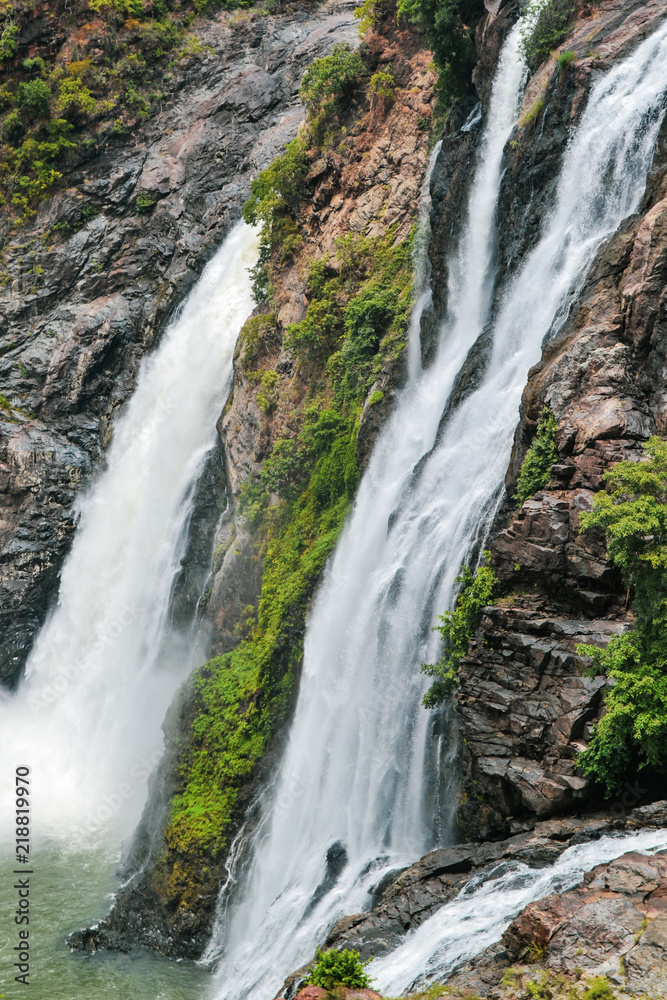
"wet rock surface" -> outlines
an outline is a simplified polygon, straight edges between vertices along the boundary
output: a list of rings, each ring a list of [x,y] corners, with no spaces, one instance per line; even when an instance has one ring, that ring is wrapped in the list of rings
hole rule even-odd
[[[325,947],[350,948],[359,951],[363,959],[388,953],[399,945],[408,931],[415,929],[460,892],[474,875],[476,882],[485,875],[489,876],[504,862],[520,862],[534,869],[551,866],[569,847],[596,839],[608,833],[667,826],[667,802],[662,801],[627,811],[623,809],[536,823],[533,829],[518,833],[503,841],[467,844],[433,851],[415,864],[399,873],[382,889],[380,899],[369,911],[345,917],[338,921],[327,936]]]
[[[663,377],[667,348],[664,290],[667,280],[667,130],[663,124],[641,209],[599,251],[561,329],[545,344],[541,361],[530,371],[506,480],[507,494],[488,547],[505,596],[486,612],[467,658],[461,663],[459,701],[463,747],[463,789],[460,814],[463,834],[471,839],[506,836],[514,818],[530,819],[563,813],[597,792],[577,770],[576,757],[590,738],[591,726],[603,709],[605,678],[586,678],[587,663],[575,653],[579,641],[601,646],[633,623],[627,595],[617,571],[607,561],[604,537],[598,529],[580,533],[579,518],[589,508],[608,468],[624,458],[638,459],[644,441],[652,434],[665,434],[667,411]],[[578,60],[568,86],[581,105],[586,89],[599,72],[644,37],[666,13],[661,4],[634,6],[608,4],[595,21],[595,55]],[[558,458],[545,488],[519,505],[513,498],[519,472],[543,405],[549,405],[558,423]],[[548,141],[559,147],[552,111],[545,115],[539,129],[519,128],[519,141],[525,144],[520,164],[510,146],[504,183],[502,233],[518,234],[530,226],[511,213],[509,191],[518,204],[527,201],[521,190],[528,160],[545,163],[538,146]],[[531,79],[524,103],[524,110],[543,88],[566,86],[551,58]],[[582,21],[562,47],[576,51],[584,38]],[[657,789],[640,788],[633,805],[659,794]],[[525,252],[525,248],[500,248],[501,258]],[[534,177],[529,183],[545,191],[548,181]],[[563,103],[553,91],[554,107]]]
[[[68,186],[42,205],[32,223],[7,240],[3,252],[3,277],[0,301],[0,455],[0,683],[15,684],[32,641],[57,590],[57,577],[75,526],[73,499],[102,463],[114,417],[132,392],[141,358],[156,343],[168,319],[240,213],[251,180],[295,133],[304,113],[296,95],[305,66],[340,42],[357,40],[352,2],[333,0],[324,6],[306,5],[292,12],[266,16],[247,11],[240,19],[222,13],[207,21],[200,33],[204,54],[179,68],[180,79],[158,115],[139,131],[108,143],[66,180]],[[156,203],[151,213],[138,214],[135,201],[140,193]],[[81,227],[66,239],[53,227],[65,223]],[[80,225],[82,208],[94,217]]]
[[[667,989],[667,852],[652,855],[630,852],[607,864],[600,865],[588,872],[578,886],[559,895],[552,895],[528,905],[506,930],[501,941],[448,979],[447,985],[454,997],[471,995],[499,999],[517,994],[506,986],[508,982],[525,974],[538,983],[547,973],[565,976],[572,987],[579,981],[583,988],[590,977],[604,977],[608,988],[622,996],[655,998],[666,996]]]

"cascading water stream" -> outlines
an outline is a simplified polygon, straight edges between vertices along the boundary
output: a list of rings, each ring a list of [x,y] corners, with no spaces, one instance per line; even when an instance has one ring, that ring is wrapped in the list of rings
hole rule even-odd
[[[444,906],[410,936],[406,942],[385,958],[375,960],[368,968],[376,989],[389,996],[398,996],[417,989],[435,980],[441,980],[459,966],[472,959],[488,946],[498,941],[511,920],[530,902],[553,893],[562,893],[579,883],[586,872],[627,852],[653,853],[667,848],[667,830],[648,830],[621,837],[604,837],[597,841],[569,848],[553,866],[545,869],[533,869],[521,863],[501,864],[491,873],[470,881],[457,898]]]
[[[418,664],[437,652],[426,637],[435,613],[452,604],[457,569],[488,529],[500,496],[522,392],[530,366],[539,360],[543,340],[557,327],[597,248],[639,206],[664,110],[667,24],[595,84],[575,136],[565,153],[556,202],[538,243],[507,288],[492,325],[492,349],[483,380],[438,429],[456,374],[487,320],[492,298],[491,246],[502,153],[516,114],[522,74],[516,26],[505,45],[498,70],[461,247],[449,270],[449,314],[433,366],[411,379],[375,448],[355,506],[315,602],[306,637],[303,674],[296,713],[269,811],[254,840],[252,864],[228,918],[219,922],[208,957],[221,957],[215,995],[230,1000],[271,995],[285,975],[309,958],[337,917],[361,910],[384,871],[414,860],[434,843],[427,791],[435,763],[431,718],[419,705],[425,685]]]
[[[99,841],[116,854],[122,837],[134,829],[144,803],[147,778],[162,753],[161,725],[176,688],[195,664],[194,633],[183,639],[170,627],[168,615],[170,591],[184,554],[193,490],[215,439],[215,424],[230,389],[234,348],[239,330],[254,306],[248,269],[256,260],[258,240],[255,231],[241,222],[235,226],[166,331],[158,349],[143,362],[134,396],[116,424],[105,471],[79,503],[80,523],[62,573],[58,602],[41,631],[27,665],[26,677],[17,693],[0,700],[0,758],[6,764],[0,777],[0,825],[7,850],[13,844],[11,807],[14,766],[27,765],[32,769],[32,824],[35,849],[89,850]],[[56,996],[56,984],[45,984],[51,998]],[[53,879],[54,864],[41,880]],[[60,886],[63,901],[68,890]]]
[[[449,263],[449,316],[437,360],[424,376],[418,360],[419,321],[411,326],[410,379],[399,406],[375,448],[361,487],[351,522],[346,527],[315,604],[307,633],[299,699],[286,753],[274,788],[266,795],[264,821],[254,839],[252,868],[244,897],[228,915],[226,900],[206,958],[212,961],[223,955],[219,971],[220,995],[229,998],[269,995],[287,973],[309,958],[324,929],[339,916],[360,909],[384,872],[409,862],[432,845],[437,821],[423,797],[424,774],[438,768],[430,718],[420,705],[423,684],[418,663],[436,650],[427,633],[435,609],[446,606],[461,559],[453,562],[441,580],[442,545],[433,549],[413,511],[400,515],[387,532],[391,516],[413,495],[410,483],[414,467],[433,446],[441,416],[458,370],[488,319],[493,284],[492,257],[495,213],[503,150],[516,121],[526,73],[519,52],[518,24],[505,42],[490,103],[489,119],[480,144],[478,168],[469,198],[467,222],[458,252]]]

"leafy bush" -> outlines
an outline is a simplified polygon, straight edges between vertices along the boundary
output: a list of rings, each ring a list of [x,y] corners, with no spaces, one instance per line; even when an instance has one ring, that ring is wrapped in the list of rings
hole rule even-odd
[[[275,159],[268,168],[260,173],[252,182],[250,198],[245,202],[243,209],[243,217],[250,225],[262,225],[262,243],[264,248],[269,251],[280,244],[285,237],[294,232],[295,226],[289,219],[290,211],[295,209],[302,190],[302,185],[308,166],[308,144],[305,136],[299,135],[286,146],[283,154]],[[269,255],[265,254],[265,264]]]
[[[521,45],[525,60],[530,70],[534,72],[566,36],[575,11],[575,0],[534,0],[527,10],[526,14],[530,27],[523,29]]]
[[[396,81],[392,74],[389,72],[378,71],[371,76],[370,83],[370,91],[380,97],[391,99],[395,99]]]
[[[557,61],[561,75],[576,59],[576,52],[569,50],[559,54]]]
[[[325,257],[312,263],[309,270],[308,287],[310,301],[304,320],[287,327],[285,344],[307,368],[313,369],[326,361],[328,374],[340,405],[361,400],[375,380],[384,357],[393,350],[399,349],[406,326],[412,301],[412,282],[411,239],[394,245],[394,230],[390,229],[384,237],[364,237],[358,234],[349,234],[336,241],[336,252],[340,265],[338,272]]]
[[[475,62],[474,29],[485,12],[482,0],[398,0],[398,18],[411,23],[422,24],[426,31],[426,36],[439,72],[438,88],[441,102],[448,106],[466,93],[470,86],[472,70]]]
[[[536,435],[523,461],[517,483],[517,490],[514,499],[521,503],[545,486],[549,480],[550,468],[558,460],[558,452],[556,444],[556,438],[558,430],[558,423],[549,407],[545,406],[542,410],[538,419]]]
[[[17,88],[16,103],[17,108],[26,111],[29,117],[34,119],[48,117],[51,92],[46,82],[41,79],[35,79],[25,83],[20,83]]]
[[[6,141],[13,145],[19,142],[25,134],[26,129],[18,113],[15,110],[6,117],[3,127],[3,136]]]
[[[312,117],[322,114],[328,119],[342,110],[349,101],[365,71],[363,63],[357,51],[353,50],[348,43],[339,43],[334,46],[331,54],[314,61],[305,72],[299,94]]]
[[[368,988],[371,984],[372,980],[364,970],[364,965],[369,963],[362,963],[358,952],[351,950],[338,951],[334,949],[323,951],[317,948],[316,955],[316,963],[306,983],[331,991],[340,986],[356,989]]]
[[[154,199],[145,191],[140,191],[135,202],[136,211],[140,214],[146,214],[152,211],[156,203]]]
[[[654,436],[644,447],[644,458],[639,462],[621,461],[605,474],[607,490],[596,494],[592,510],[580,518],[581,531],[598,526],[606,532],[608,556],[620,570],[626,583],[634,592],[633,607],[636,615],[634,629],[612,639],[604,650],[587,644],[578,647],[579,654],[592,656],[594,673],[607,674],[616,682],[606,697],[606,713],[596,725],[590,744],[578,760],[582,770],[602,784],[609,796],[617,793],[626,776],[638,768],[649,768],[662,775],[667,771],[667,443]]]
[[[493,600],[498,581],[495,573],[490,566],[483,565],[473,574],[469,567],[463,566],[456,580],[460,587],[454,610],[445,612],[439,619],[442,624],[434,627],[434,631],[439,631],[444,642],[444,652],[436,664],[422,664],[422,672],[436,679],[424,696],[423,703],[426,708],[435,708],[452,695],[458,685],[458,666],[468,650],[470,640],[480,623],[483,609]],[[490,560],[490,553],[484,552],[485,558]]]
[[[97,103],[89,88],[83,85],[79,77],[70,77],[62,80],[60,84],[56,107],[59,113],[66,113],[72,115],[81,115],[85,116],[94,114],[97,109]]]
[[[16,55],[16,51],[19,32],[18,26],[10,23],[4,27],[0,35],[0,61],[11,59]]]

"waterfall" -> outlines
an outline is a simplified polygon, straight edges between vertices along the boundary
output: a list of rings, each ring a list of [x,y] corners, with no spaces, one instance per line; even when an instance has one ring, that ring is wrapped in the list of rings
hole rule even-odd
[[[337,917],[360,910],[384,872],[412,861],[448,833],[437,833],[439,824],[451,827],[451,816],[435,817],[425,794],[425,775],[437,771],[437,744],[432,735],[434,718],[419,705],[425,687],[418,665],[437,651],[428,633],[435,612],[446,608],[468,539],[452,539],[449,521],[439,524],[449,501],[446,492],[437,500],[412,480],[415,467],[434,447],[441,415],[458,371],[489,317],[493,280],[494,219],[504,146],[516,122],[526,73],[519,52],[519,25],[515,26],[503,47],[468,202],[467,219],[458,250],[449,263],[449,312],[434,365],[424,374],[418,361],[419,322],[411,324],[410,377],[394,415],[378,441],[362,481],[352,517],[344,531],[313,608],[305,639],[304,664],[297,707],[280,773],[263,806],[265,817],[252,843],[252,863],[229,914],[226,899],[206,958],[222,958],[218,973],[220,995],[228,999],[270,994],[288,973],[312,956],[315,945]],[[435,459],[447,481],[447,457]]]
[[[252,847],[252,860],[228,917],[218,923],[208,958],[220,957],[217,995],[226,1000],[271,995],[285,975],[310,958],[337,917],[362,910],[383,873],[413,860],[434,844],[434,821],[427,792],[436,762],[433,716],[419,706],[425,684],[418,665],[438,652],[426,637],[435,613],[452,604],[457,569],[487,532],[500,497],[521,397],[529,368],[539,360],[544,339],[557,329],[600,243],[638,208],[663,115],[667,24],[623,62],[598,80],[564,158],[555,204],[538,243],[507,286],[490,327],[491,349],[482,381],[440,425],[455,378],[469,350],[489,319],[493,286],[492,257],[493,230],[503,148],[515,120],[524,74],[518,54],[519,28],[515,27],[505,43],[494,87],[461,244],[449,268],[449,315],[442,329],[437,357],[429,370],[414,372],[376,446],[354,508],[316,599],[307,632],[299,698],[282,767]]]
[[[257,236],[251,228],[240,222],[230,233],[164,335],[157,350],[143,362],[133,398],[116,424],[105,471],[78,503],[80,522],[62,573],[58,601],[38,637],[19,691],[0,700],[0,757],[5,763],[2,780],[3,824],[11,824],[9,779],[13,782],[13,765],[30,765],[34,787],[33,820],[36,836],[52,835],[63,842],[88,841],[112,828],[117,841],[134,827],[142,809],[147,777],[159,758],[162,745],[161,724],[174,693],[193,661],[184,663],[183,646],[168,625],[169,592],[183,556],[193,490],[215,438],[215,424],[231,386],[233,352],[239,329],[253,307],[248,268],[256,260]]]

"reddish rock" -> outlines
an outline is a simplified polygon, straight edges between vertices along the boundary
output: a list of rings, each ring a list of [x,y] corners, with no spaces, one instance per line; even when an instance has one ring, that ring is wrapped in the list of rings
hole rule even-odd
[[[667,855],[648,856],[637,853],[629,853],[606,865],[598,866],[586,875],[582,884],[568,892],[531,903],[504,933],[503,941],[511,960],[521,960],[535,943],[544,949],[544,963],[552,969],[565,973],[572,973],[579,968],[593,975],[606,975],[613,981],[626,981],[628,991],[665,993],[667,989]]]
[[[320,987],[315,986],[307,986],[297,994],[296,1000],[326,1000],[328,994],[326,990]]]

